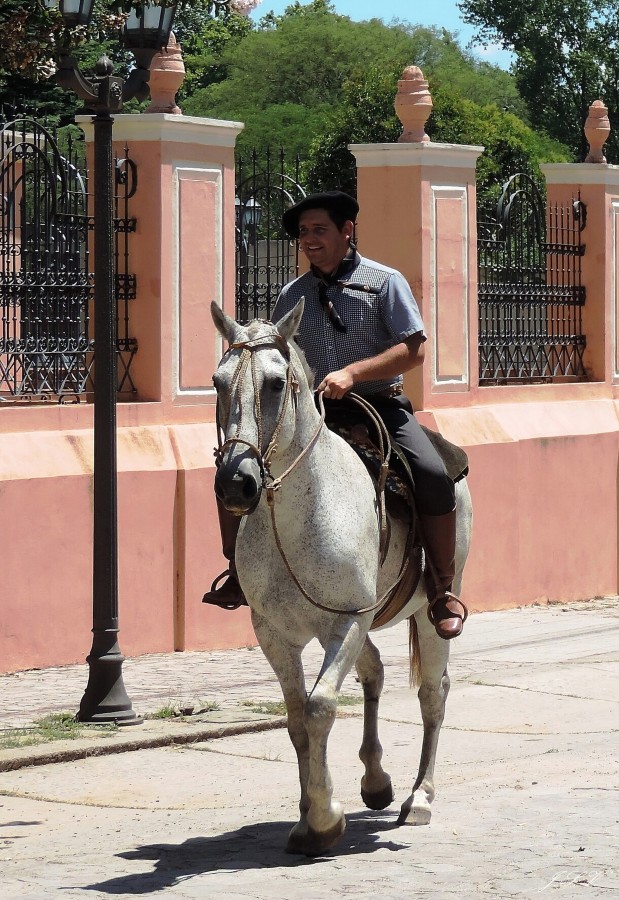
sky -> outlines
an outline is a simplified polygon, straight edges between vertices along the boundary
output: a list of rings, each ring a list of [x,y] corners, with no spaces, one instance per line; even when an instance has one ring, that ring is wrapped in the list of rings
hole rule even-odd
[[[459,43],[465,47],[473,37],[474,29],[462,21],[457,5],[457,0],[431,0],[427,3],[416,0],[333,0],[337,13],[348,16],[355,21],[380,18],[388,25],[394,18],[425,26],[435,26],[459,33]],[[480,46],[470,48],[476,57],[508,69],[510,62],[510,55],[498,47],[490,47],[486,49]],[[251,16],[256,20],[271,10],[280,15],[292,0],[263,0]]]

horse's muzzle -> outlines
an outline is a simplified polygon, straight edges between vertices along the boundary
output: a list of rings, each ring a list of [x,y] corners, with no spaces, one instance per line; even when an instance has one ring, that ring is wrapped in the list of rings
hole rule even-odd
[[[221,464],[217,470],[214,483],[215,493],[228,512],[238,515],[247,515],[254,510],[260,499],[262,488],[262,480],[260,468],[256,461],[251,459],[244,459],[236,466]]]

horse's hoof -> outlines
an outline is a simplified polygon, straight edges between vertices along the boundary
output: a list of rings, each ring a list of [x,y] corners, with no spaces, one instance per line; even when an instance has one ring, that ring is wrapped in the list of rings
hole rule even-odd
[[[373,810],[380,810],[384,809],[390,805],[394,799],[394,793],[390,780],[386,787],[379,791],[371,792],[361,789],[361,797],[366,807]]]
[[[408,825],[417,826],[429,824],[431,819],[431,810],[429,804],[418,802],[412,802],[406,801],[402,806],[397,822],[397,826]]]
[[[308,826],[306,831],[299,833],[293,828],[289,835],[285,852],[293,854],[302,854],[308,856],[318,856],[333,847],[339,840],[345,831],[346,823],[344,813],[341,818],[334,826],[324,832],[317,832]]]

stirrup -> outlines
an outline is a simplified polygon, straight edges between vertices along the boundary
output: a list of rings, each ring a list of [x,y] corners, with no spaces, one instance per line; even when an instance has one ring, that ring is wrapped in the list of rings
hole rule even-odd
[[[449,637],[456,637],[461,633],[462,628],[468,617],[468,609],[462,600],[456,595],[450,591],[443,591],[431,600],[428,600],[427,614],[430,622],[437,631],[440,637],[444,637],[438,631],[439,622],[435,621],[433,614],[434,606],[440,601],[444,602],[455,601],[462,609],[462,615],[458,612],[454,612],[447,610],[450,614],[448,619],[460,619],[461,623],[460,630],[455,634]],[[447,636],[445,639],[450,639]]]
[[[242,591],[239,584],[239,591],[242,596],[242,600],[232,601],[227,601],[214,598],[209,598],[209,595],[215,593],[218,588],[219,583],[224,579],[230,577],[234,577],[229,569],[227,569],[216,577],[211,586],[211,590],[203,596],[202,601],[204,603],[216,606],[227,611],[233,611],[247,604],[247,602],[242,594]]]

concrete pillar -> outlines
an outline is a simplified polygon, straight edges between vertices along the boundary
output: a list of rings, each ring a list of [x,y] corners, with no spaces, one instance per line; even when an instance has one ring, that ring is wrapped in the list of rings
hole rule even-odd
[[[174,418],[173,410],[186,405],[206,404],[213,407],[214,396],[210,380],[223,351],[221,339],[213,325],[209,309],[212,299],[234,315],[235,253],[235,191],[234,144],[243,124],[163,113],[147,115],[118,115],[114,123],[115,153],[122,159],[126,145],[137,168],[138,188],[131,202],[131,214],[137,218],[137,230],[131,239],[131,266],[137,280],[137,296],[130,309],[131,328],[139,348],[132,367],[132,375],[140,400],[161,401],[167,421]],[[90,117],[79,117],[88,142],[93,139]]]
[[[578,198],[586,205],[586,224],[581,236],[586,249],[582,261],[582,283],[586,291],[586,298],[583,310],[583,331],[586,337],[584,363],[589,381],[602,382],[611,387],[619,385],[619,279],[618,266],[619,244],[619,167],[602,163],[583,163],[579,164],[546,164],[541,167],[546,180],[549,204],[566,204]]]
[[[483,147],[420,142],[414,143],[350,145],[357,164],[357,194],[360,205],[357,234],[360,253],[400,270],[409,282],[422,312],[428,336],[425,364],[421,369],[407,375],[404,384],[417,410],[452,405],[454,392],[468,392],[477,387],[477,282],[475,165]]]

